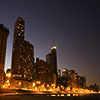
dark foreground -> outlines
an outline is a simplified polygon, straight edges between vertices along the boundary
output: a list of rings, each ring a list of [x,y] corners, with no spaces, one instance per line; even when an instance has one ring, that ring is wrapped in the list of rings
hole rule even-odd
[[[98,94],[91,95],[81,96],[69,96],[71,97],[65,96],[51,96],[47,95],[49,96],[45,95],[41,95],[37,94],[39,95],[27,94],[28,95],[24,94],[26,95],[22,94],[24,95],[12,95],[4,96],[0,96],[0,100],[100,100],[100,95]]]
[[[100,100],[100,94],[95,94],[83,95],[77,94],[79,95],[67,94],[60,94],[62,93],[53,94],[49,92],[33,92],[29,91],[17,90],[4,89],[0,89],[0,100]]]

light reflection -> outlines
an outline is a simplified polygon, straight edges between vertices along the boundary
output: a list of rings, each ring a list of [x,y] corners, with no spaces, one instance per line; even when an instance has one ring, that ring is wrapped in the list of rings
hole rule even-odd
[[[61,94],[61,96],[64,96],[64,94]]]
[[[54,94],[50,95],[53,96],[57,96]]]
[[[71,94],[67,94],[67,96],[71,96]]]

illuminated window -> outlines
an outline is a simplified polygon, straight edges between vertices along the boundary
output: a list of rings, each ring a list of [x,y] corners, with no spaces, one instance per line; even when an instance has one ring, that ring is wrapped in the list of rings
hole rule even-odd
[[[21,85],[21,83],[20,81],[18,85]]]
[[[17,26],[18,29],[21,27]]]
[[[23,32],[24,32],[24,30],[20,30]]]
[[[18,36],[22,35],[20,34],[19,32]]]
[[[26,77],[26,74],[24,74],[24,77]]]

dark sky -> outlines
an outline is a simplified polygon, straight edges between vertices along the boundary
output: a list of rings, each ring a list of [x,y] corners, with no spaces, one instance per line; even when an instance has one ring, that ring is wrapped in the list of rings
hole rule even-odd
[[[25,21],[26,22],[25,27],[25,39],[29,41],[34,45],[34,50],[35,58],[39,57],[45,60],[45,55],[50,52],[50,49],[53,44],[54,39],[57,47],[58,64],[58,68],[62,69],[66,67],[66,68],[71,69],[77,69],[79,73],[79,75],[86,76],[87,78],[87,82],[88,84],[97,82],[96,83],[100,84],[100,4],[99,0],[0,0],[0,23],[4,23],[5,26],[9,28],[10,32],[8,39],[7,50],[6,62],[5,66],[5,70],[11,67],[12,46],[13,37],[14,29],[14,24],[18,16],[21,16]]]

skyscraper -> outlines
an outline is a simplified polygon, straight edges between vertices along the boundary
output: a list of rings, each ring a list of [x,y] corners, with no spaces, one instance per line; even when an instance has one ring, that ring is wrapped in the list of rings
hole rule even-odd
[[[9,32],[10,31],[1,24],[0,25],[0,87],[3,85],[4,73],[5,60],[6,52],[6,48],[7,40]]]
[[[56,52],[57,52],[56,46],[52,46],[51,51],[51,65],[53,69],[53,71],[56,75],[57,77],[57,56]]]
[[[32,80],[34,63],[34,51],[33,53],[34,48],[33,45],[28,42],[29,41],[24,40],[25,23],[25,21],[20,17],[18,17],[15,23],[14,34],[13,43],[12,58],[12,67],[11,65],[12,78],[16,79],[27,80]]]
[[[24,33],[25,21],[20,17],[18,17],[16,21],[14,27],[15,25],[14,32],[13,44],[12,55],[12,64],[11,69],[12,71],[12,75],[17,73],[18,71],[18,66],[20,65],[21,61],[19,58],[20,58],[21,54],[20,53],[22,45],[24,41]]]
[[[56,46],[52,46],[51,49],[51,53],[47,54],[46,57],[46,62],[50,64],[53,70],[53,72],[57,77],[57,56],[56,51],[57,53]]]

